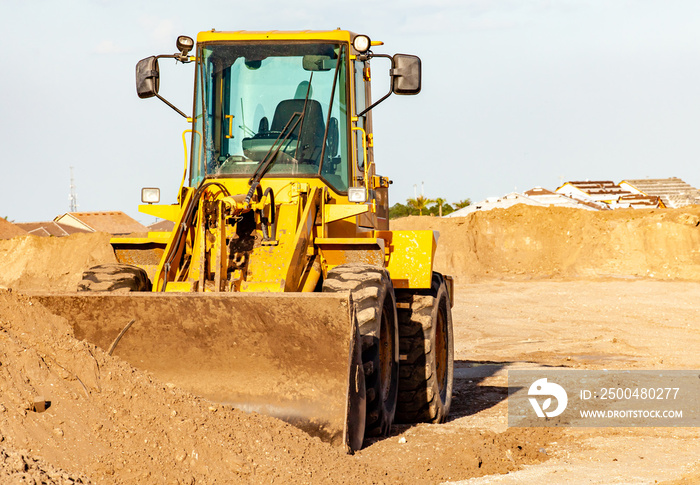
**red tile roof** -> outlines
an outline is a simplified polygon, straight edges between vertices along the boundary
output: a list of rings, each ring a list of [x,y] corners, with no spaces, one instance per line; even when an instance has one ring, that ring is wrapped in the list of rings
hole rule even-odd
[[[40,222],[18,223],[16,225],[20,227],[32,235],[43,237],[53,236],[56,237],[61,237],[70,235],[74,233],[86,233],[91,231],[51,221],[44,221]]]
[[[175,223],[171,221],[167,220],[162,220],[151,224],[148,227],[149,231],[156,232],[169,232],[173,230]]]
[[[60,223],[70,223],[70,218],[74,224],[76,221],[87,229],[96,232],[106,232],[112,234],[123,234],[144,233],[148,232],[148,228],[126,214],[120,211],[107,211],[103,212],[81,212],[67,213],[53,220]]]
[[[677,208],[689,205],[700,203],[700,190],[694,187],[677,177],[672,177],[663,179],[627,179],[621,182],[621,184],[626,183],[648,196],[656,196],[660,197],[666,207],[673,208]]]

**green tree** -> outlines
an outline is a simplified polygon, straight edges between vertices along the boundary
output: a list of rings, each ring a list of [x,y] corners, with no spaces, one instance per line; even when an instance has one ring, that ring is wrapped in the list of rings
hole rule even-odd
[[[396,203],[389,208],[389,219],[396,219],[413,215],[420,215],[424,214],[434,216],[444,216],[453,212],[456,210],[454,204],[450,205],[444,198],[437,198],[433,200],[428,199],[421,195],[416,199],[407,199],[406,204]],[[416,204],[422,205],[422,211]]]
[[[438,210],[438,216],[441,217],[443,216],[443,207],[446,203],[446,199],[440,197],[433,200],[437,206]]]
[[[420,195],[413,199],[408,199],[407,202],[409,206],[417,210],[418,210],[420,216],[422,216],[422,212],[427,209],[430,204],[434,203],[434,200],[429,199],[422,195]]]
[[[471,205],[471,200],[468,198],[461,200],[453,205],[459,209],[466,207],[470,205]]]
[[[401,203],[397,203],[390,207],[389,214],[389,219],[395,219],[403,217],[406,217],[410,215],[414,215],[415,211],[410,207]]]
[[[428,208],[427,214],[433,216],[440,216],[440,209],[437,203]],[[454,208],[450,204],[446,203],[442,206],[442,217],[452,212],[454,212]]]

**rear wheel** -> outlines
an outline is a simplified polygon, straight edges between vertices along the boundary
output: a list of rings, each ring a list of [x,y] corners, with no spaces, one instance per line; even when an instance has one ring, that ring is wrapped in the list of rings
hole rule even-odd
[[[363,264],[348,264],[336,267],[328,272],[327,277],[323,283],[323,292],[350,292],[355,305],[357,320],[362,342],[362,359],[365,376],[366,396],[366,414],[365,437],[388,435],[396,411],[398,384],[398,331],[394,290],[390,279],[385,269]]]
[[[396,416],[397,421],[404,423],[427,422],[439,423],[446,420],[451,405],[453,381],[453,335],[451,311],[448,291],[443,277],[438,273],[433,273],[431,290],[397,291],[397,300],[399,326],[401,363],[398,404]]]
[[[150,291],[151,284],[145,270],[136,266],[125,264],[103,264],[91,268],[83,273],[82,281],[78,285],[77,291],[109,292],[114,291],[128,292],[131,291]]]

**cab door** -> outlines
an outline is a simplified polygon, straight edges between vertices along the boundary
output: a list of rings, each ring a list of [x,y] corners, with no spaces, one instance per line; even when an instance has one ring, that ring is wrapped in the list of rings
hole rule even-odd
[[[367,166],[367,175],[371,192],[368,196],[372,199],[372,192],[376,203],[376,212],[372,212],[358,216],[358,223],[360,227],[384,230],[389,230],[389,211],[388,180],[376,176],[376,167],[374,162],[372,120],[372,109],[358,118],[356,124],[359,129],[354,131],[355,171],[357,182],[361,180],[364,186],[365,163]],[[356,113],[360,113],[372,103],[371,94],[371,73],[369,61],[353,60],[354,74],[354,89]],[[387,183],[374,183],[381,178]]]

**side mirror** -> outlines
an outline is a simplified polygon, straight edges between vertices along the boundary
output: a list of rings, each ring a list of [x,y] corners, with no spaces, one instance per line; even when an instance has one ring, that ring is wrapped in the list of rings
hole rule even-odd
[[[399,54],[395,54],[393,58],[391,74],[392,76],[392,92],[398,95],[414,95],[419,93],[421,89],[421,61],[419,57],[413,55]]]
[[[159,73],[158,60],[154,55],[138,62],[136,66],[136,88],[139,98],[149,98],[157,95],[159,88]]]

